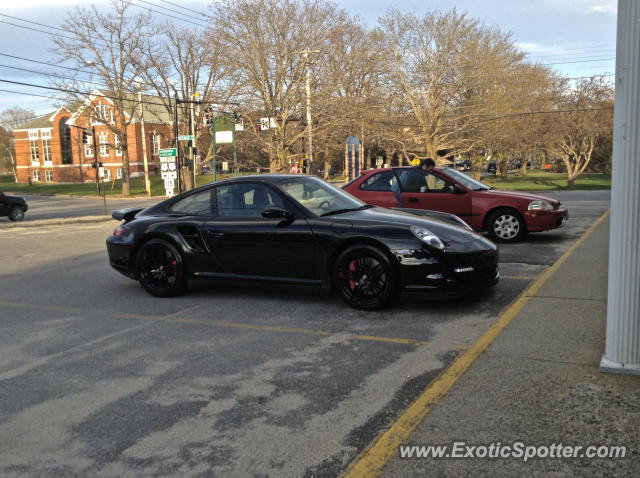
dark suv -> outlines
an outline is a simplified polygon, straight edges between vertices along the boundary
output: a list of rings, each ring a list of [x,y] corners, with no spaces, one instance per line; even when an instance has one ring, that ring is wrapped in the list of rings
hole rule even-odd
[[[0,193],[0,217],[4,216],[8,216],[11,221],[22,221],[25,213],[28,209],[28,205],[23,198],[15,196],[8,196],[1,192]]]

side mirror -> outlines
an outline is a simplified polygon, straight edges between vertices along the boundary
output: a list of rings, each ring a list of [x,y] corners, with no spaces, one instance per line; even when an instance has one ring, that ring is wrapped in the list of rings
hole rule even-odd
[[[457,184],[454,184],[453,189],[454,194],[466,194],[466,190]]]
[[[275,206],[269,206],[261,211],[261,216],[265,218],[276,219],[289,220],[293,218],[293,214],[289,211],[281,207]]]

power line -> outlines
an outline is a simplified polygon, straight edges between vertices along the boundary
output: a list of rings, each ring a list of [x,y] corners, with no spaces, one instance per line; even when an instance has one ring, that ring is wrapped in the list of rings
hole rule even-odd
[[[0,53],[0,56],[4,56],[17,59],[26,61],[50,66],[79,72],[84,73],[90,75],[96,74],[96,72],[60,65],[55,64],[27,58],[3,53]],[[155,89],[156,85],[136,80],[135,79],[125,78],[125,80],[137,83]],[[100,84],[107,86],[104,82],[96,81],[85,79],[79,78],[78,80]],[[63,78],[70,79],[70,78],[57,75],[53,74],[49,76],[57,76]],[[8,68],[12,68],[19,69],[18,67],[7,66]]]
[[[0,23],[2,23],[21,28],[46,34],[52,36],[78,41],[78,38],[48,31],[43,30],[36,28],[18,24],[13,23],[2,20],[0,20]],[[19,19],[19,20],[24,22],[38,25],[43,26],[50,28],[64,31],[68,33],[74,33],[59,28],[35,22],[29,20]],[[98,43],[103,46],[108,47],[109,45],[101,41],[96,41],[97,45]],[[11,18],[17,18],[16,16]]]
[[[22,86],[26,86],[61,92],[81,95],[89,97],[90,96],[94,96],[123,101],[133,101],[137,103],[149,104],[153,105],[166,107],[166,104],[147,101],[146,100],[138,101],[137,99],[125,98],[111,95],[88,93],[90,92],[84,92],[77,90],[40,85],[29,83],[12,81],[8,80],[0,79],[0,82],[13,84]]]
[[[589,60],[565,61],[567,62],[546,63],[540,63],[540,65],[548,66],[551,65],[572,64],[575,63],[584,63],[595,62],[606,61],[615,60],[615,57],[611,57],[609,58],[604,58]]]
[[[160,0],[161,2],[189,11],[193,12],[208,18],[212,18],[211,16],[202,12],[191,9],[166,0]]]
[[[61,68],[80,72],[88,74],[92,74],[93,72],[76,68],[66,66],[57,64],[50,63],[42,61],[27,58],[13,55],[0,52],[0,56],[3,56],[12,58],[31,62]]]
[[[131,0],[122,0],[131,5],[148,11],[154,13],[172,18],[201,27],[207,27],[207,25],[198,23],[182,18],[152,9],[135,3]]]
[[[159,5],[149,2],[145,0],[137,0],[137,1],[159,8],[175,13],[194,19],[201,22],[201,18],[185,13]],[[164,12],[159,12],[162,13]]]

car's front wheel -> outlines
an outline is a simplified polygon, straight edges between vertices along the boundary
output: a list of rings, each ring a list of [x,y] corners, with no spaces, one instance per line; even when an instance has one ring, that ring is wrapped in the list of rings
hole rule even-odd
[[[341,253],[335,263],[334,272],[334,285],[343,300],[353,307],[364,310],[375,310],[383,307],[394,301],[399,296],[399,285],[396,271],[388,257],[376,247],[368,245],[350,246]]]
[[[517,242],[526,235],[526,226],[522,217],[517,211],[509,209],[499,209],[491,214],[487,220],[487,231],[491,238],[498,242],[507,243]]]
[[[10,211],[8,216],[10,220],[15,222],[18,221],[22,221],[24,218],[24,211],[22,207],[18,206],[14,206]]]
[[[152,295],[160,297],[169,297],[178,295],[186,291],[187,287],[186,273],[181,255],[171,243],[161,239],[152,239],[142,245],[137,255],[136,264],[136,275],[143,288]]]

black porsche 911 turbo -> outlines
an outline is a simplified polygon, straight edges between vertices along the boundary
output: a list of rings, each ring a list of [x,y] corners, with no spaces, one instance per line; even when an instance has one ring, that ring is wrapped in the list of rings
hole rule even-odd
[[[162,297],[174,296],[187,290],[189,279],[215,279],[229,281],[314,285],[336,291],[352,307],[368,310],[380,308],[398,299],[402,290],[435,292],[439,295],[456,295],[498,282],[498,252],[495,244],[471,230],[461,219],[449,214],[433,211],[383,208],[368,205],[317,177],[285,174],[240,177],[209,184],[168,199],[146,209],[129,209],[113,212],[114,219],[124,220],[106,240],[110,264],[114,269],[139,282],[151,294]]]

